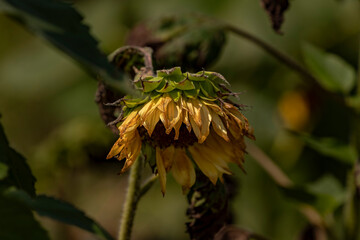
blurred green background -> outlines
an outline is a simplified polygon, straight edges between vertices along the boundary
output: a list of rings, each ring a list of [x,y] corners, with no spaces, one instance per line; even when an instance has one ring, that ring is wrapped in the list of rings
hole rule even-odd
[[[97,107],[94,101],[97,83],[70,59],[5,16],[0,14],[0,104],[1,120],[12,146],[27,158],[37,180],[37,192],[49,194],[68,201],[82,209],[104,226],[111,234],[116,235],[127,182],[127,174],[117,175],[121,168],[119,163],[105,160],[106,155],[116,138],[104,125],[99,116]],[[295,182],[304,183],[315,181],[324,175],[333,175],[342,184],[348,168],[331,159],[323,157],[308,149],[296,138],[288,134],[286,129],[311,132],[320,137],[336,137],[348,142],[348,120],[342,113],[342,109],[334,103],[319,96],[294,73],[253,44],[236,36],[229,34],[221,55],[218,60],[209,70],[222,73],[232,85],[232,91],[244,92],[240,97],[240,102],[249,106],[244,113],[255,130],[256,142]],[[358,52],[358,35],[360,28],[360,5],[358,1],[311,0],[291,1],[290,9],[285,13],[285,22],[282,28],[284,35],[278,35],[272,29],[267,15],[256,0],[201,0],[197,1],[131,0],[118,1],[112,0],[75,0],[75,6],[83,15],[92,32],[100,42],[100,48],[108,53],[123,45],[128,32],[137,23],[166,16],[202,13],[233,24],[249,31],[284,52],[301,60],[300,48],[304,42],[308,42],[341,56],[352,65],[356,67]],[[295,204],[285,198],[273,182],[249,155],[245,164],[246,174],[233,166],[234,176],[240,182],[238,195],[233,205],[237,225],[276,240],[296,239],[307,225],[306,219],[298,211]],[[185,230],[186,198],[170,176],[166,197],[162,197],[158,182],[140,202],[135,222],[133,239],[188,239]],[[94,239],[91,235],[79,229],[39,217],[44,226],[49,230],[52,239]]]

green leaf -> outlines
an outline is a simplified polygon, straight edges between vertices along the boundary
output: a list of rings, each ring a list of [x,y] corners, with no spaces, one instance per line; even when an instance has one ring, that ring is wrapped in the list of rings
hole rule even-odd
[[[8,166],[5,164],[0,162],[0,180],[2,180],[8,176]]]
[[[317,200],[314,207],[324,214],[329,213],[333,211],[338,207],[345,202],[345,191],[337,179],[330,175],[326,175],[314,183],[306,186],[309,192],[317,196]]]
[[[115,239],[101,226],[96,222],[87,216],[86,216],[84,212],[78,209],[72,205],[64,201],[43,195],[40,195],[35,198],[29,197],[25,192],[21,191],[10,191],[7,195],[11,196],[12,198],[22,202],[29,208],[37,212],[39,215],[47,217],[72,225],[76,226],[90,232],[94,234],[102,239],[109,240]]]
[[[36,180],[26,162],[25,158],[22,156],[9,146],[9,143],[5,135],[5,134],[2,126],[0,122],[0,163],[7,165],[8,169],[7,171],[7,175],[4,179],[0,179],[0,185],[4,187],[16,186],[16,187],[25,191],[31,196],[35,196],[35,189],[34,185]]]
[[[332,213],[340,206],[345,202],[345,191],[341,185],[338,180],[331,176],[326,176],[313,183],[302,186],[294,186],[286,188],[280,188],[284,195],[290,199],[302,204],[307,204],[313,207],[323,216],[325,216]]]
[[[354,96],[350,96],[345,99],[347,105],[354,109],[356,112],[360,113],[360,96],[356,96],[358,95]]]
[[[326,89],[333,92],[338,92],[347,94],[351,91],[355,84],[356,80],[356,76],[355,71],[351,65],[346,62],[338,56],[333,54],[327,53],[309,44],[305,44],[303,47],[303,53],[305,62],[308,68],[318,81],[321,86]]]
[[[123,88],[127,86],[123,82],[123,76],[118,76],[114,66],[110,64],[106,57],[98,48],[98,43],[89,31],[89,27],[82,23],[83,18],[71,4],[62,1],[50,0],[0,0],[0,11],[6,14],[24,26],[28,30],[36,35],[45,39],[53,45],[71,57],[93,75],[99,75],[106,82],[111,85]]]
[[[348,144],[341,142],[338,140],[334,138],[317,138],[306,134],[291,132],[294,134],[298,136],[310,147],[316,151],[326,156],[331,157],[338,160],[351,165],[354,164],[357,159],[358,158],[356,149],[352,146]]]
[[[26,205],[0,193],[0,240],[22,240],[26,239],[47,240],[49,239],[48,234],[34,218],[32,211],[28,209]]]

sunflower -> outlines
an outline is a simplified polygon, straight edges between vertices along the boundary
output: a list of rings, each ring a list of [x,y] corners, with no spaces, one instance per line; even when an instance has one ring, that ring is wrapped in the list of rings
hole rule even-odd
[[[143,145],[150,146],[155,152],[156,172],[159,176],[162,194],[165,194],[166,182],[166,174],[170,171],[185,193],[195,182],[196,178],[194,163],[209,179],[215,185],[218,180],[222,181],[223,174],[232,174],[227,163],[234,163],[242,168],[245,151],[244,135],[254,140],[253,133],[245,116],[239,111],[239,107],[228,100],[228,96],[233,95],[227,88],[225,79],[219,74],[211,72],[200,72],[196,74],[182,73],[179,67],[174,69],[158,71],[156,77],[150,76],[140,76],[135,80],[136,86],[144,92],[144,99],[133,99],[129,98],[123,99],[124,107],[124,116],[118,126],[119,132],[119,138],[110,151],[107,158],[115,157],[120,160],[126,159],[122,172],[128,170],[140,154]]]

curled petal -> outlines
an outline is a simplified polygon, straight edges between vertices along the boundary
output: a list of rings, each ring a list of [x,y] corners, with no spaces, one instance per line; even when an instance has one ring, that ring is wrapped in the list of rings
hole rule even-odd
[[[193,164],[183,149],[177,148],[175,151],[174,157],[174,161],[172,169],[172,173],[175,179],[182,187],[182,189],[184,193],[189,190],[191,186],[195,183],[196,176]]]
[[[190,115],[189,117],[193,119],[198,126],[200,129],[202,124],[200,109],[201,110],[202,105],[200,101],[198,100],[188,99],[187,106]]]
[[[197,165],[204,174],[205,175],[209,178],[211,182],[215,185],[217,181],[219,174],[218,176],[218,171],[214,165],[209,161],[205,159],[203,152],[195,145],[190,147],[189,146],[189,151]]]
[[[174,158],[175,147],[172,145],[166,149],[162,149],[158,147],[156,149],[156,161],[159,177],[161,188],[163,195],[165,194],[166,186],[166,174],[171,168],[173,164]]]
[[[160,98],[157,107],[161,112],[166,112],[167,107],[170,102],[173,101],[171,97],[168,95],[164,95],[164,97]]]
[[[220,136],[226,141],[228,142],[229,140],[227,133],[227,131],[221,119],[216,113],[211,110],[212,114],[212,126],[215,132]]]
[[[201,123],[202,121],[201,130],[201,139],[199,139],[199,143],[203,143],[206,139],[209,134],[210,130],[210,125],[212,118],[212,117],[208,108],[204,105],[201,108],[200,115],[201,113]]]
[[[126,159],[125,164],[121,171],[122,173],[128,170],[140,154],[142,142],[141,144],[141,137],[140,137],[138,132],[136,130],[135,132],[134,139],[133,139],[129,148],[125,147],[124,151]]]
[[[107,159],[113,158],[113,157],[117,155],[121,152],[125,145],[122,142],[120,138],[115,142],[115,143],[108,154],[106,158]]]
[[[126,132],[124,131],[130,131],[134,130],[138,127],[140,123],[139,118],[138,111],[133,110],[135,111],[131,112],[121,124],[118,128],[120,133],[120,136]]]
[[[149,136],[151,136],[154,130],[157,123],[159,122],[160,118],[160,111],[158,109],[154,109],[156,110],[154,111],[146,117],[143,123],[143,125],[148,132]]]
[[[166,111],[168,123],[169,123],[167,129],[165,126],[166,130],[166,132],[168,135],[171,131],[180,120],[182,111],[180,106],[173,101],[171,101],[168,105],[167,111]]]

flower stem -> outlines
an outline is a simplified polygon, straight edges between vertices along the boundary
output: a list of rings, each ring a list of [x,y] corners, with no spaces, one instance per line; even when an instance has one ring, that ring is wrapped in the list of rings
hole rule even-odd
[[[120,224],[120,228],[118,236],[118,240],[130,240],[133,223],[137,206],[139,200],[140,186],[141,172],[142,160],[142,156],[140,155],[135,161],[131,168],[129,179],[129,183],[126,197],[125,202],[123,208],[123,213]]]

